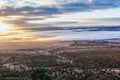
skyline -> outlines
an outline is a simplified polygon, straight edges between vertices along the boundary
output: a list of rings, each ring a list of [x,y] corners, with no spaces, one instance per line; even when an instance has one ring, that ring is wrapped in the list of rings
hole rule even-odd
[[[119,30],[120,24],[120,0],[43,0],[0,0],[0,41],[22,41],[31,40],[35,41],[44,40],[52,40],[56,39],[63,40],[71,40],[78,39],[76,40],[87,39],[99,39],[116,38],[120,38],[119,33],[120,35],[120,28]],[[111,26],[115,27],[115,29],[111,31],[106,27],[111,27]],[[104,29],[99,29],[99,27],[105,27],[105,31]],[[97,31],[92,27],[96,27]],[[82,29],[84,28],[82,27],[86,28],[88,29]]]

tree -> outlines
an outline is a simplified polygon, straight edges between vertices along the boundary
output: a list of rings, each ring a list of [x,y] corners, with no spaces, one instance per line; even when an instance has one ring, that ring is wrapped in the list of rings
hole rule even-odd
[[[31,76],[32,80],[53,80],[53,77],[52,76],[48,74],[48,70],[42,67],[40,67],[35,69],[32,71],[32,72]]]

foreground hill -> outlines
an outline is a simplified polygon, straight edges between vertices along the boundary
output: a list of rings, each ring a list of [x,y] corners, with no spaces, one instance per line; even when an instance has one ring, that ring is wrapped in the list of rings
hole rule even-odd
[[[112,40],[95,40],[87,41],[89,40],[73,41],[68,41],[54,42],[46,44],[40,43],[39,42],[35,43],[30,43],[31,45],[24,43],[15,43],[12,45],[11,43],[1,46],[0,60],[0,76],[3,77],[28,77],[33,69],[38,67],[41,66],[46,67],[55,78],[60,78],[60,80],[62,80],[63,77],[66,77],[72,73],[71,75],[73,75],[73,73],[76,77],[81,77],[79,76],[80,74],[82,79],[86,73],[86,71],[91,73],[92,74],[91,76],[95,77],[94,75],[102,76],[103,74],[109,77],[114,76],[112,77],[116,80],[120,80],[113,77],[118,77],[119,79],[120,71],[120,41],[111,39]],[[95,79],[90,79],[93,80]]]

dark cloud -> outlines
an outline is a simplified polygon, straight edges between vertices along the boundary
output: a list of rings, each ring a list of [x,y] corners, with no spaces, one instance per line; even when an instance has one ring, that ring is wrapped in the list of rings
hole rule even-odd
[[[55,4],[61,7],[58,7],[54,5],[43,6],[33,7],[32,5],[30,6],[24,6],[17,8],[18,7],[9,6],[5,7],[5,8],[0,10],[0,15],[3,16],[18,15],[22,15],[29,16],[27,15],[35,16],[33,15],[39,16],[43,16],[52,15],[61,14],[69,12],[79,12],[88,11],[92,11],[96,9],[100,9],[115,8],[120,7],[120,0],[94,0],[91,2],[82,3],[79,1],[74,2],[63,4]]]
[[[60,14],[63,13],[59,10],[60,9],[54,6],[47,6],[35,7],[29,6],[25,6],[23,7],[17,8],[11,7],[7,7],[4,9],[0,10],[0,16],[13,16],[17,15],[30,16],[50,16],[51,14],[51,16],[56,14]]]
[[[120,18],[100,18],[102,19],[98,18],[100,19],[92,19],[95,20],[106,21],[120,21]]]
[[[66,30],[67,31],[68,30],[77,32],[90,31],[120,31],[120,26],[101,26],[87,27],[83,27],[85,26],[81,27],[78,26],[76,27],[71,26],[67,27],[62,27],[52,26],[48,26],[50,27],[45,27],[39,28],[41,27],[37,28],[39,27],[35,28],[32,28],[34,27],[30,28],[33,32],[36,31],[59,31]]]
[[[65,4],[60,5],[62,6],[64,11],[71,12],[76,12],[80,11],[81,12],[88,11],[92,11],[97,9],[101,9],[114,8],[120,7],[120,0],[93,0],[92,2],[88,3],[82,3],[78,1],[79,2],[76,2]]]

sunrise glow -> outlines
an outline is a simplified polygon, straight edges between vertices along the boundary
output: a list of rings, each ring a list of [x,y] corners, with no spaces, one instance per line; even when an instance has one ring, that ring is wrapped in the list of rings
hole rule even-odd
[[[11,27],[8,25],[1,22],[0,23],[0,33],[6,33]]]
[[[18,41],[18,42],[25,41],[32,41],[51,40],[80,40],[99,39],[103,39],[120,38],[120,0],[93,0],[0,0],[0,42],[4,42],[13,41],[11,42]]]

